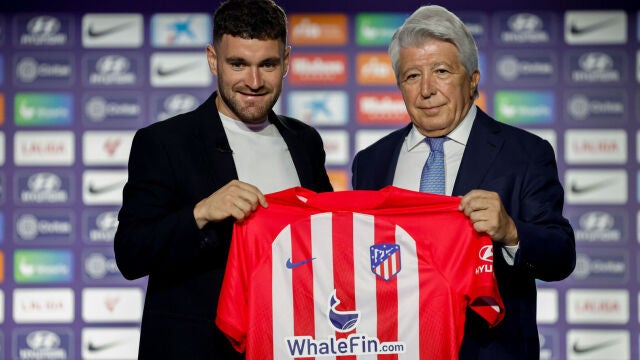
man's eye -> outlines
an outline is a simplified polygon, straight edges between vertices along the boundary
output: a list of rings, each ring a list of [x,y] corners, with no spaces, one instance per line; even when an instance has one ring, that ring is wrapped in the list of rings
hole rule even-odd
[[[412,82],[410,81],[415,81],[419,76],[418,74],[409,74],[405,77],[405,81],[407,81]]]

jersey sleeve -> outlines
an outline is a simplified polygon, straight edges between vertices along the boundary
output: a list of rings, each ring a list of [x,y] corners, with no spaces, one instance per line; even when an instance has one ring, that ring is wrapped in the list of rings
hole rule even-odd
[[[242,256],[244,252],[243,245],[247,243],[246,234],[246,227],[241,224],[237,223],[234,226],[230,249],[226,267],[225,274],[219,299],[215,323],[218,327],[227,337],[230,341],[233,347],[239,352],[244,352],[246,346],[248,323],[248,298],[247,268],[246,258]]]
[[[493,245],[489,236],[478,234],[473,228],[467,217],[462,213],[455,211],[448,212],[447,222],[443,219],[436,222],[444,224],[448,222],[449,226],[432,229],[441,238],[450,238],[450,242],[434,242],[434,255],[443,274],[456,292],[468,300],[468,306],[486,320],[491,327],[498,324],[504,316],[504,306],[499,292],[493,264]],[[444,213],[436,216],[445,216]]]
[[[468,290],[469,304],[470,308],[484,318],[488,323],[491,328],[496,325],[504,318],[505,312],[505,308],[501,298],[494,270],[493,259],[493,244],[489,236],[477,236],[473,243],[478,245],[472,247],[472,254],[477,254],[473,263],[474,270],[472,276],[471,286]]]

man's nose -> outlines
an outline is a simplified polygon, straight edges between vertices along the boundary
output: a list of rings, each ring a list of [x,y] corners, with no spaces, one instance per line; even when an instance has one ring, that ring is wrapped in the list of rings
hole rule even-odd
[[[263,86],[263,77],[259,68],[251,68],[249,71],[248,75],[246,80],[247,86],[253,89],[257,89]]]
[[[437,90],[437,88],[434,81],[434,77],[430,75],[426,75],[422,77],[420,87],[421,85],[421,93],[422,97],[427,98],[431,96],[436,94]]]

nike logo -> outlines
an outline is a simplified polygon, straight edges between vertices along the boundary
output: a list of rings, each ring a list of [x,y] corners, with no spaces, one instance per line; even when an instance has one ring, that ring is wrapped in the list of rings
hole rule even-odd
[[[286,262],[286,267],[290,269],[293,269],[297,267],[301,266],[314,260],[316,259],[314,258],[312,258],[304,260],[298,262],[292,263],[290,257]]]
[[[117,183],[106,184],[108,185],[97,186],[96,184],[92,183],[89,184],[88,191],[91,194],[96,194],[94,195],[100,194],[121,188],[122,184],[122,182],[115,182]]]
[[[582,34],[593,32],[609,26],[617,20],[613,18],[606,20],[587,25],[581,26],[577,25],[575,22],[570,25],[570,31],[572,35],[584,35]]]
[[[611,182],[611,180],[606,179],[600,181],[589,184],[583,185],[578,185],[575,181],[572,183],[570,188],[572,192],[576,194],[580,194],[588,192],[591,192],[603,187],[608,186]]]
[[[580,346],[577,342],[573,344],[573,351],[578,354],[586,353],[595,351],[603,348],[608,347],[618,342],[617,338],[612,340],[601,342],[586,346]]]
[[[103,351],[108,349],[119,345],[121,341],[113,341],[98,345],[95,344],[90,340],[88,344],[87,348],[89,352],[96,352]]]
[[[192,63],[182,65],[171,68],[163,68],[162,65],[159,65],[156,70],[157,75],[162,76],[169,76],[177,74],[183,72],[191,70],[197,63],[196,62],[192,62]]]
[[[121,31],[125,29],[134,25],[133,23],[124,23],[122,24],[121,24],[102,29],[98,30],[94,29],[94,24],[90,24],[88,30],[88,35],[95,38],[102,37]]]

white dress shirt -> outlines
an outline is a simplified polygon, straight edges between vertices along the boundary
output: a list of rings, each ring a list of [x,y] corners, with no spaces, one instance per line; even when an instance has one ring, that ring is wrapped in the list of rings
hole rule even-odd
[[[430,151],[428,144],[424,140],[425,138],[414,125],[405,139],[399,154],[397,165],[394,175],[393,186],[415,191],[419,191],[422,169],[429,155]],[[443,146],[445,159],[445,195],[451,195],[464,152],[477,111],[476,105],[474,103],[458,126],[447,135],[448,140],[444,142]],[[503,256],[509,265],[513,265],[515,256],[519,246],[504,246],[502,249]]]
[[[393,185],[402,188],[415,191],[419,191],[420,181],[422,169],[430,152],[428,144],[424,140],[425,138],[414,125],[405,139],[400,152],[394,176]],[[459,125],[447,135],[448,140],[444,142],[443,147],[445,159],[445,195],[451,195],[457,174],[477,110],[474,104]]]

